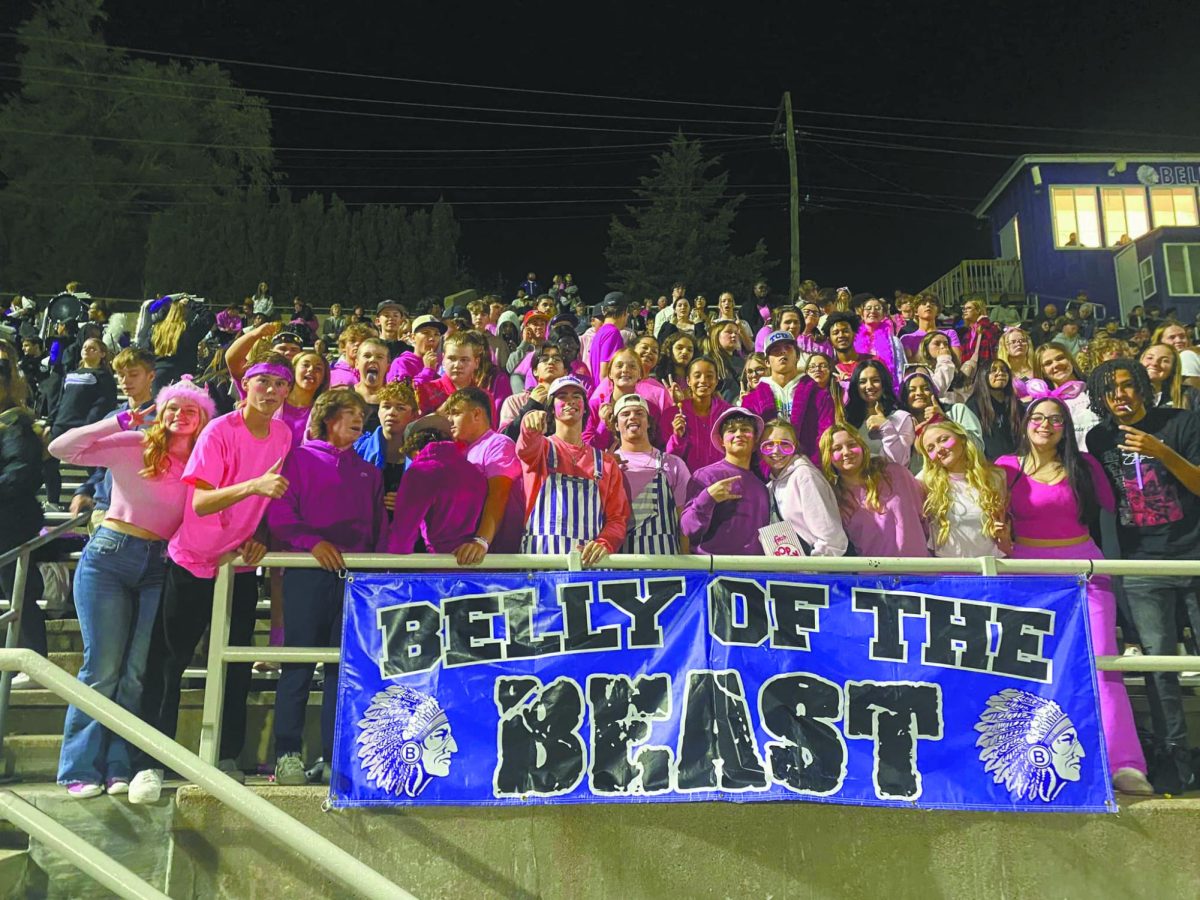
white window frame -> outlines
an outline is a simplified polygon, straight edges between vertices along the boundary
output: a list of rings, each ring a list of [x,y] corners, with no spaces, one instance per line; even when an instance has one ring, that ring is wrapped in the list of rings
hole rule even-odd
[[[1053,246],[1055,250],[1072,251],[1106,250],[1103,225],[1103,209],[1099,194],[1099,185],[1093,184],[1053,184],[1047,192],[1047,201],[1049,208]],[[1087,190],[1092,192],[1097,220],[1096,227],[1100,243],[1094,247],[1081,244],[1077,246],[1068,246],[1059,243],[1056,213],[1054,205],[1054,199],[1055,191],[1070,191],[1075,205],[1076,231],[1078,235],[1078,209],[1075,200],[1075,192],[1082,190]]]
[[[1197,190],[1195,186],[1187,185],[1155,185],[1148,188],[1149,202],[1149,212],[1152,228],[1167,227],[1196,227],[1189,225],[1177,225],[1175,211],[1174,202],[1172,202],[1172,221],[1168,223],[1159,222],[1154,211],[1154,192],[1168,192],[1172,194],[1177,191],[1190,191],[1193,199],[1193,209],[1197,214],[1198,222],[1200,222],[1200,204],[1197,200]]]
[[[1138,264],[1139,268],[1139,273],[1143,298],[1143,302],[1157,293],[1156,277],[1152,257],[1148,256],[1140,260]]]
[[[1195,247],[1200,249],[1200,243],[1188,242],[1162,243],[1164,269],[1166,274],[1168,294],[1172,296],[1200,296],[1200,269],[1193,273],[1186,248]],[[1175,286],[1171,279],[1171,270],[1167,258],[1168,250],[1174,247],[1184,248],[1182,257],[1189,283],[1192,290],[1188,292],[1175,290]]]
[[[1123,245],[1117,243],[1123,235],[1128,235],[1131,243],[1150,231],[1153,227],[1148,195],[1145,187],[1138,185],[1100,185],[1098,194],[1100,223],[1102,228],[1102,238],[1104,247],[1109,249]],[[1107,211],[1105,207],[1105,192],[1121,197],[1121,214],[1125,224],[1120,234],[1112,235],[1108,233]],[[1129,195],[1140,191],[1147,230],[1136,235],[1132,234],[1129,227]]]

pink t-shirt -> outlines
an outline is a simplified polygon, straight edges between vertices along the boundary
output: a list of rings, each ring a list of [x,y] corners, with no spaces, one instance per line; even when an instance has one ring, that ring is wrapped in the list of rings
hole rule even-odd
[[[49,452],[57,458],[78,465],[107,467],[113,476],[113,486],[107,518],[121,521],[153,533],[163,539],[169,539],[180,526],[188,488],[180,480],[184,470],[184,465],[171,456],[167,471],[154,478],[146,478],[139,474],[143,466],[143,433],[139,431],[122,431],[117,419],[113,417],[68,431],[50,443]]]
[[[643,492],[655,477],[657,466],[654,452],[618,451],[617,455],[625,464],[623,470],[629,490],[630,502]],[[691,476],[688,466],[681,458],[671,453],[663,453],[663,467],[675,504],[681,508],[687,503],[687,489]]]
[[[168,545],[168,554],[172,560],[199,578],[215,578],[218,560],[223,554],[234,551],[254,534],[270,500],[260,496],[248,497],[212,515],[201,517],[192,509],[196,482],[203,481],[215,488],[228,487],[263,475],[291,450],[292,432],[282,420],[270,420],[268,437],[260,440],[248,431],[241,411],[236,410],[212,421],[200,435],[181,479],[188,487],[183,508],[183,522]]]
[[[512,553],[519,552],[521,538],[524,532],[525,518],[525,501],[522,466],[516,454],[516,443],[510,438],[493,430],[489,430],[465,450],[466,459],[481,471],[489,481],[494,478],[508,478],[511,485],[507,504],[491,544],[491,552]]]

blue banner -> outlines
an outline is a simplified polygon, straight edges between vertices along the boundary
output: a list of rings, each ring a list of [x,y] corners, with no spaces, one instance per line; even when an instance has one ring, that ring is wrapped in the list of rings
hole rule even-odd
[[[1065,577],[885,577],[683,572],[461,573],[355,573],[348,577],[331,796],[335,806],[793,800],[938,809],[1079,812],[1116,811],[1101,732],[1083,583]]]

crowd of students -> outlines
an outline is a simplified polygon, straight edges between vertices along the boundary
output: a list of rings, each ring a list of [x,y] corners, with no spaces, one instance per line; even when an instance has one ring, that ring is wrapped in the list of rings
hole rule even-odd
[[[762,282],[741,301],[722,291],[714,307],[679,283],[655,304],[611,292],[594,309],[583,306],[577,290],[504,301],[488,296],[460,308],[381,301],[371,322],[340,316],[335,349],[325,353],[316,321],[263,319],[257,324],[203,314],[185,297],[163,298],[131,345],[117,353],[91,336],[40,358],[43,347],[0,344],[0,501],[27,514],[0,518],[0,552],[33,536],[42,518],[35,494],[45,479],[51,504],[59,459],[92,469],[70,509],[93,508],[93,528],[73,584],[85,651],[80,678],[169,735],[176,730],[181,680],[210,619],[216,567],[238,553],[230,636],[235,645],[252,640],[260,586],[272,594],[272,642],[298,646],[339,645],[344,553],[451,553],[461,565],[485,564],[488,553],[579,553],[585,566],[602,566],[608,554],[786,554],[820,556],[1195,559],[1200,553],[1200,426],[1194,414],[1199,363],[1188,328],[1164,321],[1141,348],[1113,329],[1084,328],[1076,311],[1058,334],[1033,323],[994,325],[982,300],[970,299],[950,318],[933,295],[882,297],[805,285],[798,298],[776,298]],[[1147,675],[1153,727],[1148,766],[1120,674],[1100,673],[1100,704],[1114,785],[1127,793],[1180,792],[1194,783],[1178,674]],[[1096,655],[1118,654],[1117,622],[1132,653],[1176,654],[1180,623],[1198,611],[1192,578],[1093,578],[1086,593]],[[67,720],[58,780],[77,798],[129,791],[131,802],[151,802],[161,791],[162,769],[74,708]],[[313,665],[284,664],[275,697],[276,781],[306,783],[300,743]],[[229,666],[220,752],[222,768],[238,778],[251,667]],[[29,370],[66,364],[40,426],[31,411]],[[256,565],[268,549],[312,554],[321,567],[258,575]],[[322,723],[324,759],[330,760],[337,672],[326,666]],[[45,653],[44,624],[34,609],[21,625],[24,644]]]

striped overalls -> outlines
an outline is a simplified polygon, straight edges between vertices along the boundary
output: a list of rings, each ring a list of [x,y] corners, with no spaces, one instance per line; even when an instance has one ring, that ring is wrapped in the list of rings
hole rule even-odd
[[[632,501],[633,524],[629,531],[621,552],[637,554],[676,555],[680,553],[680,542],[673,498],[664,467],[665,457],[664,452],[655,450],[655,477]]]
[[[553,441],[548,440],[547,475],[532,509],[522,541],[522,553],[545,554],[567,554],[596,538],[604,525],[602,501],[599,487],[603,472],[603,459],[600,451],[593,449],[594,461],[594,478],[565,475],[557,471],[557,455]]]

